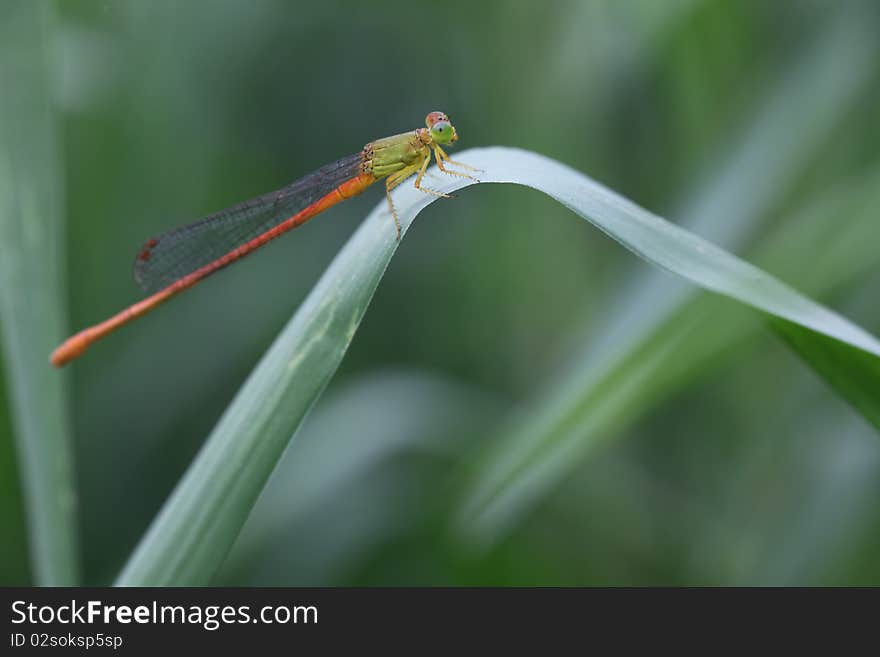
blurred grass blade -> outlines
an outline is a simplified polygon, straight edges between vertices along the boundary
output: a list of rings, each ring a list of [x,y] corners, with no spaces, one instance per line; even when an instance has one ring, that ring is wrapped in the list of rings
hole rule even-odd
[[[387,206],[381,202],[345,246],[242,388],[118,578],[119,585],[195,585],[208,583],[218,570],[290,438],[337,368],[397,245]],[[538,155],[517,149],[489,148],[463,152],[456,158],[483,169],[482,181],[516,183],[543,191],[591,222],[642,257],[697,284],[862,350],[875,358],[880,357],[880,343],[853,324],[804,297],[766,273],[646,211],[568,167]],[[407,185],[394,195],[403,228],[407,230],[416,214],[436,199]],[[443,178],[432,168],[431,187],[447,193],[474,183],[468,180]]]
[[[649,407],[724,361],[724,357],[745,340],[755,336],[762,325],[757,315],[715,296],[700,294],[642,334],[606,359],[561,390],[557,388],[538,404],[525,407],[506,423],[506,429],[469,465],[458,529],[468,541],[483,544],[496,540],[542,495],[590,452],[640,415]],[[787,277],[799,279],[806,290],[825,297],[880,266],[874,245],[880,194],[880,171],[876,171],[825,193],[762,240],[754,260]],[[838,375],[852,368],[845,380],[828,380],[870,420],[877,413],[876,391],[871,409],[864,406],[877,386],[868,386],[860,372],[876,359],[855,352],[850,361],[840,360]],[[808,332],[805,346],[818,352],[830,348],[820,336]],[[854,387],[862,399],[852,399],[850,387]],[[840,342],[828,340],[836,348],[844,348]]]
[[[0,202],[0,317],[4,354],[28,524],[32,567],[35,582],[42,585],[75,585],[79,579],[72,450],[61,375],[48,366],[46,355],[62,335],[63,286],[62,282],[62,189],[60,155],[49,90],[48,43],[51,4],[23,0],[0,5]]]
[[[654,401],[669,394],[713,358],[756,326],[754,317],[718,300],[703,298],[676,280],[650,273],[623,282],[611,293],[622,301],[602,318],[605,325],[592,337],[585,354],[577,360],[572,372],[540,401],[525,408],[508,426],[510,430],[476,455],[458,529],[481,543],[496,538],[575,466],[589,450],[638,417]],[[775,79],[771,92],[759,105],[748,125],[727,144],[716,166],[707,168],[706,178],[676,213],[687,228],[731,249],[760,238],[760,228],[835,129],[866,90],[879,62],[880,44],[873,35],[872,8],[855,4],[850,12],[840,12]],[[839,233],[859,233],[873,243],[865,232],[876,220],[860,208],[860,222],[854,226],[850,214],[826,207],[840,223],[811,251],[799,252],[794,261],[801,268],[785,272],[798,282],[815,271],[803,261],[803,253],[829,253],[829,245],[839,244]],[[841,270],[823,269],[828,285],[850,268],[846,262]],[[785,234],[789,244],[805,244],[795,230]],[[852,263],[871,261],[862,248]],[[850,400],[854,390],[838,385],[838,391]],[[761,249],[776,267],[781,259]],[[773,252],[780,257],[787,249],[780,243]],[[829,287],[816,280],[816,291]],[[810,218],[818,225],[824,221],[821,216]],[[864,199],[866,190],[854,190]],[[820,342],[806,340],[817,349]]]
[[[283,456],[248,519],[218,579],[225,582],[241,581],[244,571],[248,582],[257,578],[268,585],[312,585],[324,581],[352,557],[406,525],[415,506],[404,492],[407,478],[420,477],[411,468],[412,462],[400,463],[400,456],[410,453],[456,461],[464,443],[473,439],[498,412],[499,401],[477,388],[418,370],[383,370],[335,385],[322,397],[299,434]],[[334,509],[332,528],[326,525],[329,509]]]
[[[870,89],[880,66],[880,51],[872,9],[853,4],[851,12],[840,12],[814,40],[774,77],[773,83],[743,130],[734,132],[723,148],[715,166],[709,166],[697,187],[673,214],[688,228],[730,249],[754,237],[754,226],[790,191],[792,184],[821,153],[847,116]]]

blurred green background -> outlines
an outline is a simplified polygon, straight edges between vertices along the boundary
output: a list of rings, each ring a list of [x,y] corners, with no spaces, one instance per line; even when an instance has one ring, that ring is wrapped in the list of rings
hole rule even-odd
[[[642,262],[546,196],[515,186],[478,185],[425,210],[394,259],[336,377],[294,439],[216,582],[237,585],[543,585],[880,584],[880,442],[875,431],[750,312],[698,293]],[[51,160],[35,172],[55,180],[67,330],[83,328],[141,298],[130,274],[135,250],[150,235],[280,186],[379,137],[418,127],[431,109],[448,112],[461,135],[457,148],[497,144],[524,147],[555,158],[772,272],[878,335],[880,326],[880,9],[871,1],[581,0],[542,2],[290,2],[271,0],[1,2],[0,17],[8,26],[37,5],[34,37],[0,43],[0,57],[45,71],[45,76],[17,76],[0,95],[46,93]],[[82,583],[110,583],[256,362],[352,231],[383,195],[372,189],[118,333],[62,373],[70,415]],[[528,472],[497,515],[467,513],[486,469],[518,448],[509,438],[586,389],[595,407],[596,427],[576,427],[570,440],[591,439]],[[8,343],[0,399],[0,585],[36,582],[29,556],[13,390],[17,382]],[[611,377],[596,375],[611,353],[622,364]],[[689,311],[674,311],[679,296],[689,294]],[[845,239],[851,226],[864,230],[860,239]]]

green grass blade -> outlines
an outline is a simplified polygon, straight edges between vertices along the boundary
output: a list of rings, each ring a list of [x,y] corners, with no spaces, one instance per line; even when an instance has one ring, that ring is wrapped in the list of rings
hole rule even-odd
[[[63,299],[61,243],[62,227],[62,186],[59,146],[49,94],[48,52],[49,4],[23,1],[3,4],[0,8],[0,209],[0,314],[5,364],[29,530],[32,568],[35,582],[42,585],[72,585],[78,582],[78,562],[73,459],[62,375],[48,366],[47,355],[62,336]]]
[[[397,246],[392,220],[384,203],[380,203],[348,242],[242,388],[118,578],[119,585],[195,585],[208,583],[221,565],[262,488],[295,431],[337,367]],[[880,343],[852,323],[804,297],[766,273],[690,233],[655,216],[568,167],[534,153],[508,148],[485,148],[460,153],[456,158],[482,169],[483,182],[514,183],[536,188],[556,199],[647,260],[704,287],[848,345],[876,358],[880,357]],[[419,211],[437,199],[406,186],[394,196],[405,231]],[[430,186],[447,193],[474,183],[467,180],[446,178],[432,168]]]
[[[457,520],[459,530],[468,542],[485,545],[503,535],[523,512],[582,460],[660,399],[668,396],[716,364],[723,364],[736,346],[757,335],[763,324],[758,315],[716,296],[699,294],[661,322],[643,327],[649,330],[599,358],[588,361],[592,366],[562,388],[555,388],[548,397],[516,414],[496,440],[473,458],[463,496],[464,504]],[[878,265],[874,244],[877,208],[880,203],[880,170],[824,193],[762,240],[755,261],[788,278],[800,280],[805,290],[824,297],[857,280]],[[852,367],[852,372],[842,381],[828,379],[840,393],[854,404],[869,420],[876,414],[878,386],[855,386],[865,375],[857,374],[877,359],[857,352],[838,362],[839,374]],[[832,347],[814,333],[808,333],[806,346],[824,350],[842,345],[831,339]],[[847,387],[854,385],[862,397],[853,400]],[[863,407],[870,399],[873,408]]]
[[[807,276],[801,276],[805,288],[823,294],[833,289],[837,283],[858,278],[880,264],[876,249],[877,217],[880,206],[880,170],[875,170],[862,177],[857,183],[845,185],[830,194],[800,221],[794,222],[784,238],[778,237],[762,257],[762,261],[802,262],[805,254],[809,254],[810,264]],[[858,351],[850,352],[850,347],[803,331],[799,326],[783,320],[774,320],[772,324],[777,333],[872,424],[880,429],[880,408],[874,391],[880,389],[880,365],[876,360]]]
[[[832,339],[806,331],[797,325],[783,320],[775,320],[773,323],[776,330],[790,346],[863,415],[867,420],[880,430],[880,407],[876,391],[880,389],[880,360],[860,350]]]
[[[249,517],[218,579],[224,582],[264,582],[269,585],[309,585],[332,581],[333,573],[375,543],[377,537],[408,524],[404,518],[412,509],[410,497],[401,493],[407,485],[399,480],[418,476],[404,455],[454,460],[498,411],[501,401],[477,388],[418,370],[384,369],[335,384],[324,394],[276,468]],[[329,532],[319,530],[314,523],[323,524],[331,512],[335,520]]]
[[[703,288],[735,299],[752,307],[880,357],[880,343],[871,335],[833,312],[801,295],[784,283],[699,237],[652,214],[570,168],[538,155],[514,149],[495,148],[471,151],[472,158],[486,166],[489,174],[483,174],[483,181],[517,183],[545,192],[644,259]]]
[[[638,417],[652,401],[667,395],[732,344],[757,327],[756,318],[716,299],[697,299],[699,293],[670,278],[650,274],[622,282],[614,297],[623,299],[609,314],[573,373],[509,424],[509,431],[476,456],[459,529],[481,541],[496,537],[547,492],[592,449]],[[841,13],[782,70],[744,129],[734,136],[698,188],[676,212],[685,227],[731,249],[761,238],[760,226],[791,190],[792,184],[817,159],[820,149],[870,85],[871,76],[876,73],[880,45],[872,35],[872,11],[855,5],[852,12]],[[815,270],[803,262],[803,253],[826,254],[840,243],[840,233],[858,233],[873,220],[861,213],[866,223],[832,228],[823,240],[794,258],[802,269],[783,272],[800,282]],[[785,233],[789,244],[806,244],[801,235]],[[828,207],[842,223],[850,217]],[[853,262],[866,262],[863,248]],[[842,395],[850,399],[852,391],[837,387]],[[773,253],[782,256],[786,246],[778,245]],[[778,267],[780,257],[767,259]],[[818,280],[812,290],[825,289]],[[822,275],[834,277],[826,267]]]
[[[338,366],[397,245],[394,226],[386,208],[381,205],[366,220],[337,257],[246,382],[118,578],[118,586],[207,584],[220,567],[265,483],[292,436]],[[400,215],[408,224],[413,215]]]

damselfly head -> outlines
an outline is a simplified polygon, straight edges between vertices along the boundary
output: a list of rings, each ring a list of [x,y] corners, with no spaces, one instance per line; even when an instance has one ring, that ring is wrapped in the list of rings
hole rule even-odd
[[[431,136],[436,143],[443,145],[455,142],[458,138],[456,130],[445,113],[437,111],[428,114],[426,118],[426,125],[431,132]]]

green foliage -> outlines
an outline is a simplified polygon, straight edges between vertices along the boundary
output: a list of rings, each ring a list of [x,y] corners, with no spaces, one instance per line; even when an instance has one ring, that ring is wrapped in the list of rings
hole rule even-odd
[[[78,578],[76,507],[71,444],[62,378],[46,366],[46,354],[62,335],[63,294],[60,239],[63,199],[57,125],[50,101],[49,76],[46,60],[49,46],[45,34],[51,23],[48,9],[38,3],[13,3],[0,9],[0,109],[0,327],[3,339],[3,359],[8,385],[29,533],[31,568],[35,582],[44,585],[76,585]]]
[[[85,583],[376,584],[863,584],[880,582],[880,464],[873,341],[839,316],[880,333],[880,272],[876,246],[880,87],[877,3],[775,3],[714,0],[446,4],[456,24],[429,44],[415,25],[432,17],[436,4],[327,2],[308,6],[229,0],[123,3],[90,1],[1,4],[0,164],[0,308],[5,386],[0,402],[1,525],[4,535],[3,583],[76,581],[79,558]],[[554,185],[582,171],[653,215],[584,182],[574,195],[557,189],[564,203],[589,202],[587,216],[618,230],[654,230],[654,235],[619,233],[645,256],[690,277],[688,281],[646,264],[548,198],[518,185],[477,185],[429,207],[384,271],[395,245],[379,190],[347,202],[103,342],[62,374],[44,363],[63,331],[94,323],[139,298],[128,274],[136,248],[150,235],[286,183],[378,137],[418,127],[430,110],[448,111],[464,148],[499,143],[546,155],[555,162],[528,168],[529,180]],[[761,312],[693,285],[693,281],[760,305]],[[75,461],[79,522],[68,512]],[[782,285],[706,243],[736,254],[788,285]],[[407,187],[400,202],[428,203]],[[295,310],[296,314],[270,351],[265,349]],[[818,309],[794,288],[841,314]],[[656,221],[665,216],[687,233]]]
[[[398,244],[387,203],[381,202],[348,242],[242,388],[121,575],[117,584],[128,586],[206,585],[211,582],[237,537],[253,505],[298,426],[337,369]],[[858,389],[859,406],[876,415],[880,405],[880,342],[829,310],[808,300],[776,279],[694,235],[651,214],[573,170],[535,154],[507,147],[469,150],[459,155],[459,160],[480,170],[481,182],[516,183],[542,191],[586,219],[644,259],[711,291],[718,292],[779,318],[801,353],[833,352],[833,368],[824,367],[827,357],[816,367],[848,395]],[[545,446],[538,439],[535,452],[506,450],[505,461],[517,460],[500,474],[486,470],[479,472],[481,488],[505,488],[511,479],[532,478]],[[408,230],[417,213],[438,198],[409,187],[394,195],[403,231]],[[436,167],[427,174],[432,187],[447,194],[475,183],[459,177],[444,183]],[[582,429],[566,418],[567,431]]]

